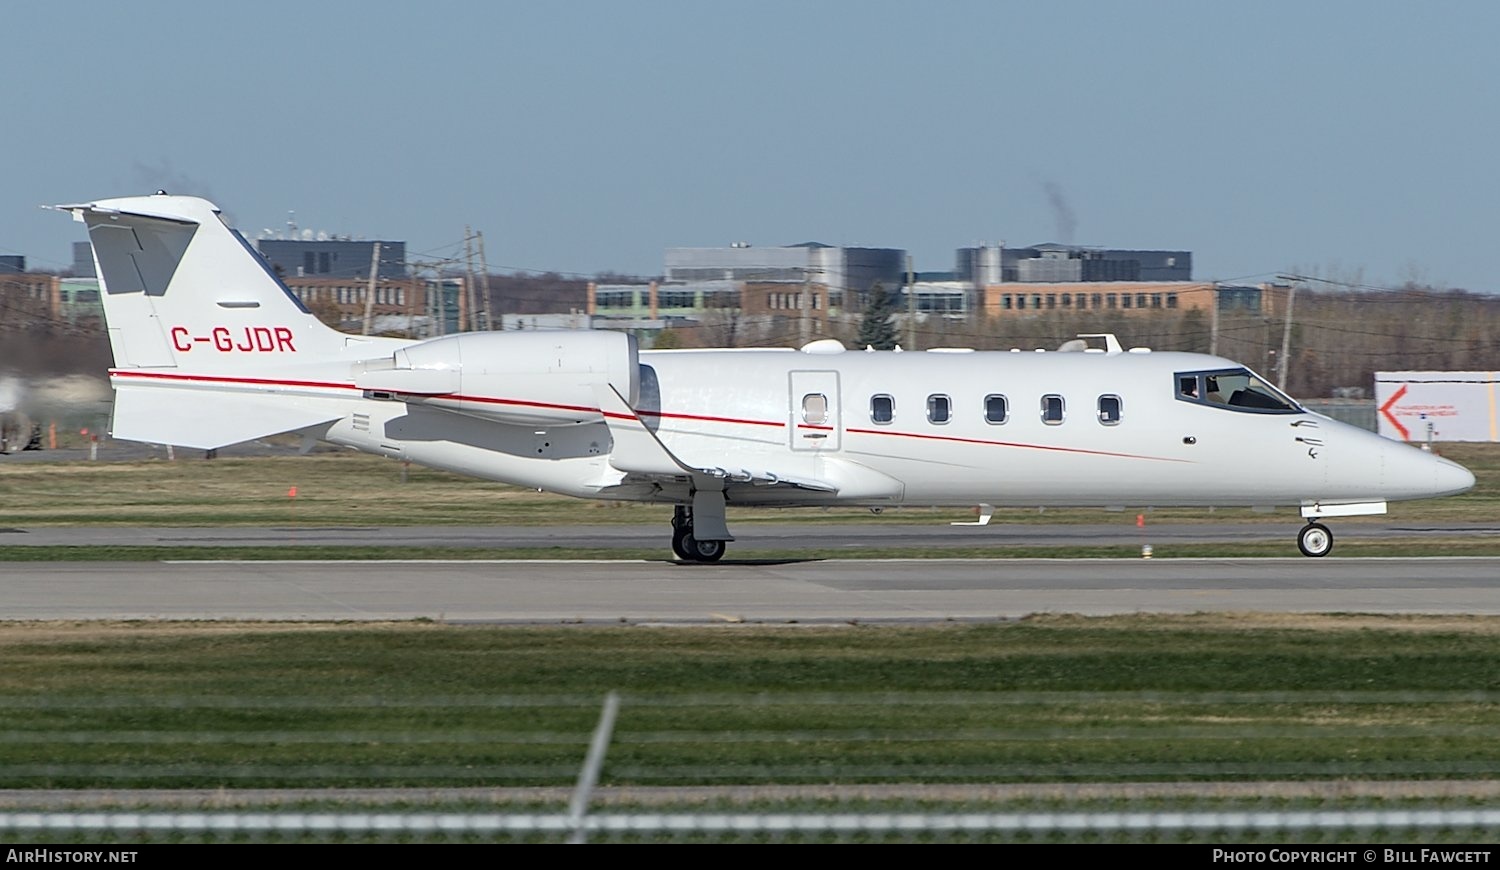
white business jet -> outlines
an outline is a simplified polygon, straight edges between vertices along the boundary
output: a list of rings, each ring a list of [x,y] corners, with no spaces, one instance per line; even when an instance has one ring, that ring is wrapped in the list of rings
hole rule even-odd
[[[673,550],[681,560],[715,561],[733,539],[725,519],[727,506],[978,506],[981,526],[998,506],[1297,506],[1308,521],[1296,540],[1306,556],[1326,556],[1334,540],[1321,518],[1385,513],[1387,502],[1460,493],[1473,486],[1474,476],[1459,464],[1311,412],[1236,362],[1208,355],[1123,350],[1113,336],[1101,335],[1104,347],[1076,352],[858,352],[826,340],[791,349],[639,352],[632,336],[610,331],[479,332],[419,341],[339,334],[310,314],[209,201],[162,194],[60,206],[89,228],[114,362],[114,438],[212,449],[280,433],[299,433],[308,449],[319,440],[455,472],[574,496],[673,504]]]

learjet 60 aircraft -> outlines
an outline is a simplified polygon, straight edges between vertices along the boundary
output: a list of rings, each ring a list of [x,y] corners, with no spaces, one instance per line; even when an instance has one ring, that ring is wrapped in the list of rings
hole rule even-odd
[[[115,365],[114,438],[210,449],[281,433],[298,433],[309,450],[318,440],[472,476],[585,498],[673,504],[672,548],[681,560],[715,561],[726,551],[728,506],[969,506],[986,522],[996,507],[1296,506],[1308,521],[1297,537],[1304,555],[1325,556],[1333,540],[1320,518],[1385,513],[1387,502],[1462,493],[1475,483],[1470,471],[1451,461],[1308,411],[1244,366],[1218,356],[1125,349],[1111,336],[1080,352],[848,351],[831,339],[794,349],[639,351],[631,335],[607,331],[474,332],[417,340],[345,335],[321,324],[205,199],[161,194],[58,206],[88,226]]]

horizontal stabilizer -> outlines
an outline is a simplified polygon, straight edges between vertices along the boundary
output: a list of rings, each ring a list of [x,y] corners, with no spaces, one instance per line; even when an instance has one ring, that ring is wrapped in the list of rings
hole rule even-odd
[[[275,397],[218,393],[200,390],[117,385],[111,435],[118,439],[205,449],[214,449],[271,435],[294,431],[332,422],[344,416],[318,407],[301,405],[285,396]]]

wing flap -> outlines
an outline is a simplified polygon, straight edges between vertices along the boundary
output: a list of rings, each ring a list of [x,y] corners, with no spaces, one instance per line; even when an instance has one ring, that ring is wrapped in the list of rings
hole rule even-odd
[[[609,459],[610,465],[631,478],[683,480],[691,477],[700,488],[729,489],[748,485],[758,487],[782,487],[835,495],[847,487],[888,492],[896,481],[853,463],[830,461],[829,468],[848,481],[842,488],[838,481],[799,474],[785,474],[765,468],[691,466],[672,453],[639,417],[619,393],[609,385],[597,385],[596,395],[614,442]],[[871,475],[879,476],[879,481],[868,480]]]

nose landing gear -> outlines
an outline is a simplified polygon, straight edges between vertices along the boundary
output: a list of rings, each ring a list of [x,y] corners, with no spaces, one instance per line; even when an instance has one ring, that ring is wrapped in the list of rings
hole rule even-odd
[[[1326,556],[1333,548],[1333,535],[1327,527],[1317,522],[1310,521],[1298,534],[1297,543],[1299,549],[1305,557],[1319,557]]]

